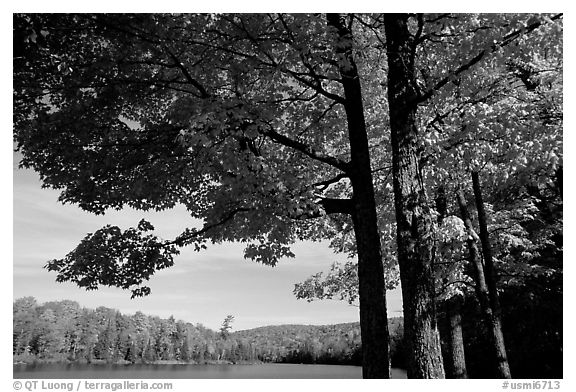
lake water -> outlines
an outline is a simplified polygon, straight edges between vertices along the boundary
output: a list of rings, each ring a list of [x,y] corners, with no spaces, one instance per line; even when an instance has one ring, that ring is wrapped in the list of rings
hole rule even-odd
[[[243,365],[192,365],[184,364],[170,365],[166,364],[158,365],[145,364],[123,365],[89,365],[67,364],[40,364],[36,365],[13,365],[13,376],[17,379],[96,379],[100,378],[115,379],[357,379],[361,378],[361,367],[353,366],[327,365],[273,364]],[[392,378],[406,378],[406,371],[399,369],[392,369]]]

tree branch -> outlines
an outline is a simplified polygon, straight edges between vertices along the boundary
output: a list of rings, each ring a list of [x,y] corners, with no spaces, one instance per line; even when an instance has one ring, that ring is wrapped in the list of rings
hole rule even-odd
[[[442,286],[438,292],[439,293],[438,295],[443,292],[450,286],[456,284],[462,284],[471,288],[475,288],[475,285],[472,283],[467,281],[461,280],[456,280],[443,285]]]
[[[322,190],[326,189],[328,186],[334,184],[338,182],[342,179],[350,177],[345,173],[341,173],[339,174],[333,178],[323,181],[318,182],[314,184],[312,184],[312,186],[317,187],[322,187]]]
[[[239,213],[244,212],[248,212],[252,210],[251,208],[241,207],[232,210],[223,216],[223,218],[216,222],[204,225],[200,230],[192,229],[188,229],[174,240],[165,242],[164,245],[170,245],[174,244],[179,246],[183,246],[193,239],[199,237],[203,235],[210,230],[223,225],[231,220]]]
[[[314,83],[304,78],[297,72],[287,69],[283,68],[282,71],[288,74],[294,78],[294,79],[308,87],[312,88],[313,90],[330,99],[339,103],[344,104],[346,100],[341,96],[337,94],[331,93],[324,89],[320,80],[314,77],[314,74],[305,74],[314,78],[316,83]]]
[[[268,124],[270,128],[267,130],[259,129],[259,132],[263,135],[268,137],[275,142],[294,149],[308,156],[313,159],[323,163],[325,163],[341,170],[346,173],[348,173],[350,169],[349,163],[316,150],[312,147],[302,142],[290,138],[277,132]]]
[[[339,213],[344,214],[352,214],[353,210],[353,203],[351,199],[322,198],[319,203],[323,207],[327,215]]]
[[[187,69],[182,63],[176,56],[175,54],[166,47],[165,48],[166,51],[175,63],[175,64],[182,72],[187,81],[191,84],[196,88],[197,88],[201,95],[201,98],[205,99],[210,96],[204,87],[196,80],[192,76]]]

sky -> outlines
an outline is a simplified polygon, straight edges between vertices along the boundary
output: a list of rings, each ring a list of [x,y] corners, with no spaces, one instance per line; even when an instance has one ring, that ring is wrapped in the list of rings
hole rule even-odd
[[[227,314],[235,315],[234,329],[239,330],[268,325],[291,324],[328,324],[359,321],[359,308],[337,300],[313,301],[297,300],[293,293],[294,285],[320,271],[328,272],[332,262],[346,260],[345,256],[334,254],[325,243],[311,242],[296,243],[293,248],[296,258],[282,259],[274,269],[243,258],[243,244],[233,243],[211,245],[206,251],[198,252],[186,248],[175,258],[175,266],[156,273],[147,284],[153,292],[145,298],[130,299],[130,291],[107,287],[88,292],[69,282],[55,283],[56,273],[42,268],[48,260],[62,258],[78,244],[82,238],[107,224],[113,224],[125,229],[136,225],[144,217],[156,227],[155,234],[162,238],[173,238],[193,222],[183,207],[163,212],[145,212],[129,209],[114,211],[98,216],[83,211],[75,205],[63,205],[57,201],[59,191],[42,188],[38,174],[31,170],[18,168],[19,154],[13,154],[13,299],[33,295],[40,303],[68,299],[77,301],[80,305],[89,308],[101,306],[117,309],[128,315],[140,311],[146,314],[168,317],[172,315],[177,319],[218,329]],[[400,316],[402,310],[400,290],[388,292],[388,317]]]

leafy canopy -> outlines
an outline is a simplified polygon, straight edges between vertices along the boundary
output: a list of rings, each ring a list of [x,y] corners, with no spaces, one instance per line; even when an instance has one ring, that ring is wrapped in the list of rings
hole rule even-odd
[[[288,244],[301,239],[334,238],[338,226],[325,216],[342,211],[338,202],[351,198],[348,135],[345,122],[339,64],[344,60],[333,48],[336,37],[322,15],[15,15],[14,107],[14,138],[23,157],[20,165],[38,171],[44,186],[61,190],[60,200],[97,214],[127,206],[143,210],[164,210],[182,203],[192,217],[204,221],[203,227],[191,227],[176,238],[164,241],[150,233],[154,227],[146,221],[128,230],[107,226],[86,237],[79,246],[63,259],[50,261],[46,268],[58,272],[58,281],[72,281],[92,290],[103,283],[133,289],[133,296],[150,292],[143,284],[156,270],[170,266],[180,246],[192,245],[199,251],[209,242],[247,241],[245,256],[272,266],[282,257],[293,256]],[[381,141],[383,124],[376,122],[382,105],[369,103],[367,119],[372,123],[369,140]],[[370,54],[359,65],[380,71],[381,60]],[[377,82],[366,90],[378,92],[383,88]]]

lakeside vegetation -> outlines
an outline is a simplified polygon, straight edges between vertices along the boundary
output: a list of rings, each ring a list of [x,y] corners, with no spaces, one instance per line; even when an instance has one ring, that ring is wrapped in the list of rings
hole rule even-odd
[[[125,315],[117,310],[101,307],[94,310],[80,307],[77,302],[67,300],[40,304],[30,296],[14,301],[14,319],[13,348],[14,362],[57,362],[104,363],[163,363],[234,364],[272,362],[282,363],[361,365],[361,344],[359,323],[350,323],[320,326],[310,325],[291,325],[269,326],[223,334],[202,325],[176,320],[172,317],[166,319],[137,312],[133,315]],[[393,358],[393,365],[402,365],[402,356],[399,351],[402,346],[402,319],[390,319],[392,335],[392,352],[398,352],[396,362]]]

